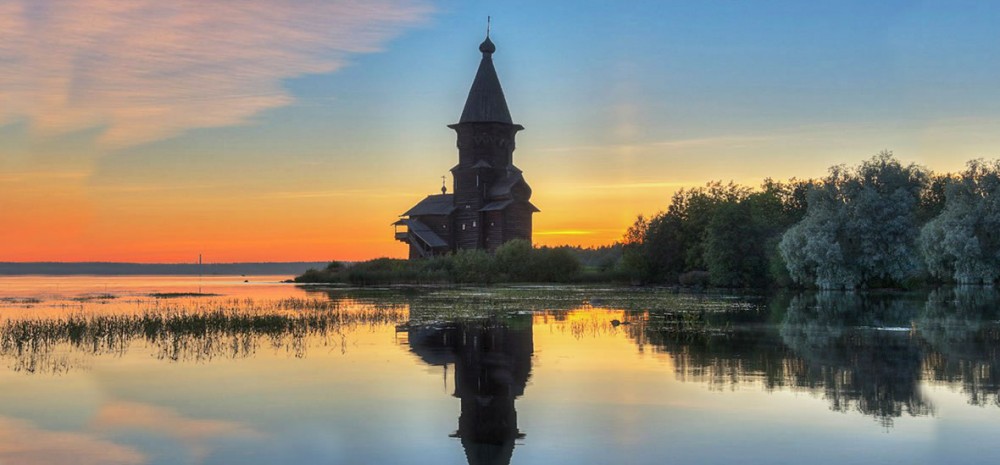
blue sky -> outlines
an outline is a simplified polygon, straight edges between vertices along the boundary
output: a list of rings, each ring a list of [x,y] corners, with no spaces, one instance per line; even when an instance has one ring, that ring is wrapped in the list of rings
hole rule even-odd
[[[286,250],[288,258],[361,257],[404,252],[382,228],[423,194],[435,192],[457,157],[449,124],[457,120],[476,69],[487,16],[493,16],[494,58],[514,119],[528,128],[519,135],[515,161],[525,172],[542,212],[536,219],[536,240],[542,243],[602,244],[617,239],[636,214],[665,209],[673,191],[717,179],[754,185],[764,178],[820,177],[831,164],[854,164],[883,149],[937,171],[959,171],[970,158],[995,158],[1000,151],[1000,4],[989,2],[667,2],[486,2],[378,0],[369,2],[255,1],[212,4],[139,2],[128,9],[110,0],[19,2],[5,3],[0,28],[0,60],[11,72],[0,78],[0,188],[8,213],[3,220],[19,227],[0,239],[37,238],[35,246],[0,252],[0,259],[66,253],[47,246],[56,238],[71,246],[106,242],[102,256],[157,260],[208,249],[226,257],[269,258],[249,252],[288,236],[303,249]],[[73,211],[62,220],[25,213],[41,189],[54,207]],[[239,249],[219,231],[248,231]],[[166,229],[158,240],[125,246],[131,236],[151,237]],[[339,230],[335,238],[317,231]]]

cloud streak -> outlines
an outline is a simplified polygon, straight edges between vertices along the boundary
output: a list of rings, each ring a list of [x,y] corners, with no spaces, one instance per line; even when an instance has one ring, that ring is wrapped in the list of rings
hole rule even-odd
[[[282,87],[282,80],[306,74],[332,72],[344,66],[352,54],[376,52],[403,28],[425,22],[431,10],[427,5],[404,0],[238,0],[205,2],[194,0],[11,0],[0,2],[0,109],[0,125],[26,120],[34,132],[49,135],[101,127],[100,142],[110,146],[127,146],[164,138],[190,129],[244,124],[263,110],[290,104],[294,98]]]

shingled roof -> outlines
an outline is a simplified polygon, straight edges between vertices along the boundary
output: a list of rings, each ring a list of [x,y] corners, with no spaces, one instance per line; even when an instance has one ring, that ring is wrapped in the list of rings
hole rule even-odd
[[[512,198],[512,191],[515,186],[523,183],[526,187],[527,184],[520,172],[508,174],[508,176],[500,180],[489,189],[489,197],[492,199]]]
[[[483,55],[481,62],[471,88],[464,108],[459,123],[480,122],[495,122],[513,124],[500,82],[492,61],[492,55],[497,49],[488,36],[479,48]]]
[[[410,233],[413,234],[419,238],[432,248],[448,248],[448,243],[435,233],[433,231],[430,227],[419,221],[414,219],[405,220]]]
[[[491,202],[482,207],[479,211],[493,211],[502,210],[515,201],[509,199],[504,200],[500,200]]]
[[[438,194],[428,196],[406,212],[401,215],[410,217],[426,215],[450,215],[455,209],[454,205],[453,194]]]

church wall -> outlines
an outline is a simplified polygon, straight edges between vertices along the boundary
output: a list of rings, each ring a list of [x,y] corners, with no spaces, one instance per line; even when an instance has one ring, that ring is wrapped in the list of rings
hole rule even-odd
[[[460,208],[455,214],[455,221],[456,249],[480,248],[481,241],[480,240],[481,231],[483,226],[480,221],[481,213],[474,209],[466,209]]]
[[[411,244],[409,244],[409,253],[408,258],[411,260],[422,258],[422,257],[419,251],[416,247]]]
[[[494,252],[503,242],[503,233],[504,219],[502,211],[491,211],[486,213],[484,221],[487,228],[485,246],[489,252]]]
[[[527,203],[514,203],[504,210],[503,242],[518,239],[525,239],[530,242],[532,239],[532,211]]]

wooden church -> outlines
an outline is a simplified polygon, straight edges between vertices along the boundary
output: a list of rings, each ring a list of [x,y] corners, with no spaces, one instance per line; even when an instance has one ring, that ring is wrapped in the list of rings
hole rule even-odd
[[[395,226],[395,238],[408,244],[410,259],[446,254],[462,249],[482,249],[492,252],[503,243],[515,239],[532,240],[532,215],[540,210],[530,203],[531,189],[512,160],[516,134],[525,127],[513,123],[492,59],[496,48],[488,36],[479,46],[482,58],[459,121],[447,127],[456,131],[459,163],[451,169],[453,180],[453,194],[442,185],[442,194],[428,196],[401,215]]]

